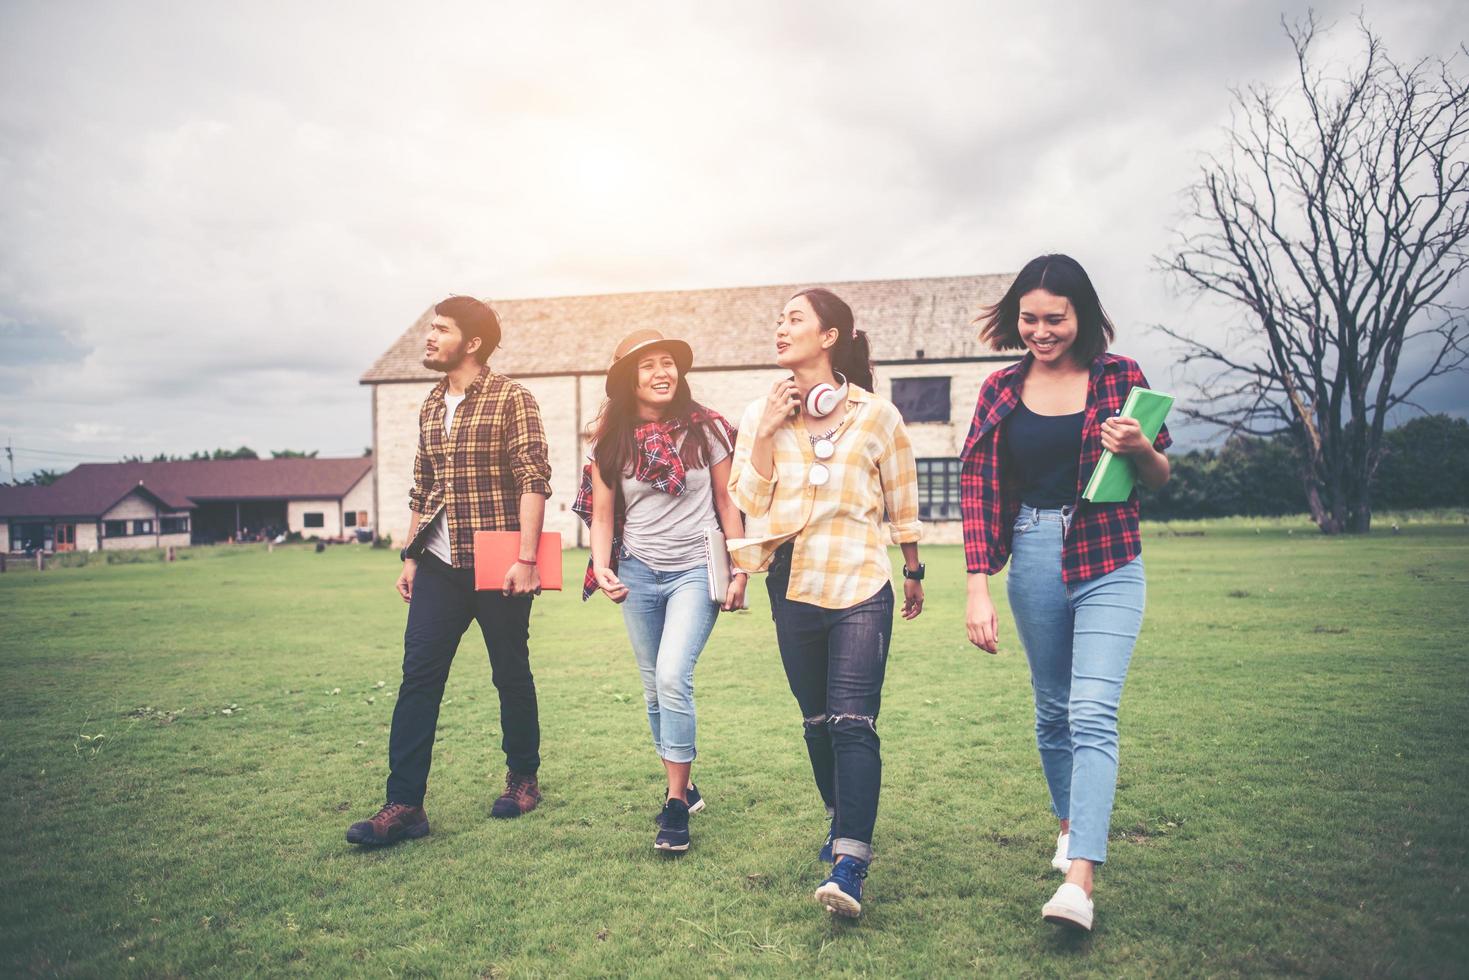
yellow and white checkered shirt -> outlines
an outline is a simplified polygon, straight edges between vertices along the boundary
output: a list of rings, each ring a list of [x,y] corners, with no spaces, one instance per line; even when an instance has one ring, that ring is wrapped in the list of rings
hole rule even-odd
[[[759,399],[746,408],[739,426],[730,479],[730,494],[746,516],[746,537],[728,542],[734,565],[747,570],[765,571],[776,548],[794,538],[788,599],[832,609],[848,608],[873,596],[893,577],[882,529],[885,511],[891,541],[896,544],[918,542],[921,532],[914,451],[898,410],[889,402],[853,384],[845,416],[832,438],[836,452],[825,462],[831,479],[822,486],[813,486],[807,477],[816,458],[806,427],[799,417],[788,421],[773,437],[774,475],[765,480],[751,464],[751,451],[766,399]]]

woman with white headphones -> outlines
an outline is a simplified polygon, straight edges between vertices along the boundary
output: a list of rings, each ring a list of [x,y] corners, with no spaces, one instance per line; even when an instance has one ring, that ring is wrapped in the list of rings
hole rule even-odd
[[[867,335],[855,329],[851,307],[827,289],[803,289],[787,302],[775,326],[776,363],[792,375],[775,383],[768,396],[749,405],[740,424],[730,477],[730,495],[747,515],[746,538],[730,543],[736,566],[765,571],[780,652],[787,678],[804,718],[804,734],[816,784],[832,820],[820,857],[836,864],[816,891],[816,900],[833,913],[855,918],[861,912],[862,886],[870,864],[881,777],[880,745],[876,728],[894,611],[888,541],[900,545],[905,559],[903,618],[919,616],[923,602],[916,462],[899,410],[874,393]]]

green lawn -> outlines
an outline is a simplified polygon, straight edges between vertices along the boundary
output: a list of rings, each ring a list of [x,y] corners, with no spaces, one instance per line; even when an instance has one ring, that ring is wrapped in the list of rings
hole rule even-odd
[[[931,547],[928,612],[896,630],[881,721],[886,769],[866,915],[856,924],[833,922],[811,899],[825,824],[774,645],[762,583],[752,590],[752,611],[722,621],[697,671],[701,758],[694,771],[710,807],[693,818],[694,848],[681,860],[660,859],[650,848],[662,774],[649,745],[638,677],[615,607],[568,593],[538,600],[531,634],[543,726],[543,806],[518,822],[487,819],[502,776],[495,695],[478,634],[467,637],[446,696],[428,806],[435,832],[424,840],[366,853],[343,843],[344,828],[380,804],[405,609],[392,592],[396,555],[363,547],[197,550],[182,560],[0,574],[0,766],[16,831],[0,856],[0,968],[6,975],[406,975],[857,973],[917,975],[1462,974],[1469,950],[1466,868],[1469,527],[1456,518],[1356,540],[1321,538],[1300,522],[1231,522],[1148,530],[1149,608],[1123,705],[1122,766],[1110,861],[1099,876],[1097,932],[1082,939],[1042,923],[1038,910],[1058,882],[1047,866],[1055,836],[1033,739],[1027,669],[1003,606],[1001,656],[978,654],[964,642],[960,551]],[[567,554],[571,582],[586,553]]]

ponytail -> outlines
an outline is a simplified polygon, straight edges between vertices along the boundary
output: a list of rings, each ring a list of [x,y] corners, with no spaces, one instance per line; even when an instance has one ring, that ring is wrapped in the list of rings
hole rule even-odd
[[[870,357],[870,345],[868,336],[865,331],[857,330],[844,346],[840,339],[833,351],[833,369],[854,384],[870,392],[874,392],[874,369]]]
[[[830,354],[833,371],[852,383],[870,392],[874,392],[874,369],[871,360],[869,337],[866,332],[855,328],[853,311],[846,302],[825,287],[812,287],[798,292],[792,298],[803,296],[807,298],[823,329],[836,329],[838,338]]]

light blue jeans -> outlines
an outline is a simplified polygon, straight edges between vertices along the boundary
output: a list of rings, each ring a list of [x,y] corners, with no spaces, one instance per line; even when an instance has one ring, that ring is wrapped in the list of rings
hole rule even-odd
[[[696,757],[696,719],[693,695],[693,670],[717,619],[719,604],[709,600],[706,565],[679,572],[656,571],[635,557],[626,554],[620,559],[617,574],[630,591],[621,608],[641,674],[653,744],[661,759],[676,763],[691,763]]]
[[[1101,577],[1069,586],[1062,579],[1062,537],[1070,521],[1070,509],[1044,510],[1023,506],[1015,522],[1007,594],[1030,666],[1036,711],[1036,738],[1056,817],[1071,820],[1068,858],[1104,863],[1118,768],[1118,710],[1131,655],[1141,626],[1145,596],[1144,566],[1141,557]]]

